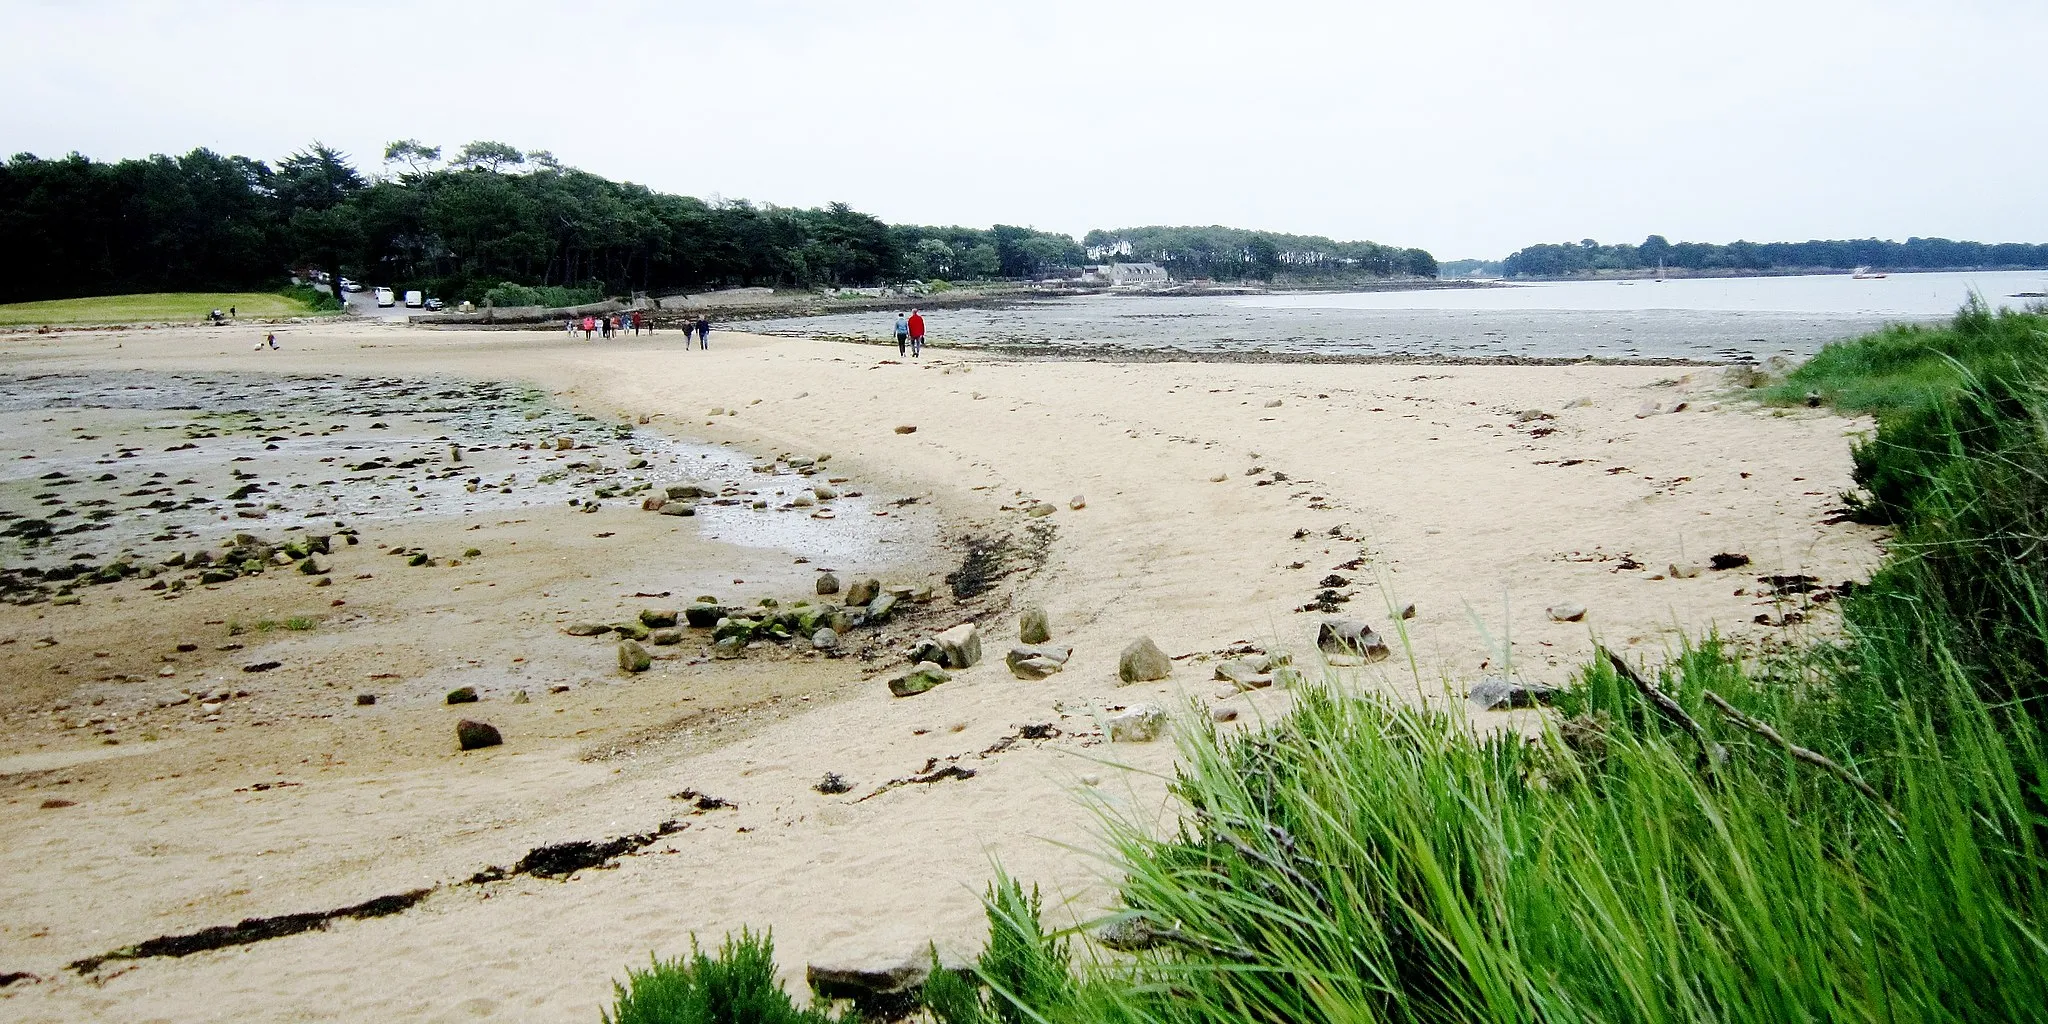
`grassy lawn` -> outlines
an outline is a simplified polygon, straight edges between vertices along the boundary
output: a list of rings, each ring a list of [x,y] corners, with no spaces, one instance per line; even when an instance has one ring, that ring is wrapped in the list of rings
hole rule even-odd
[[[0,304],[0,325],[57,325],[192,322],[203,320],[214,309],[226,310],[235,306],[239,318],[285,317],[311,315],[311,309],[302,302],[274,293],[152,293],[5,304]]]

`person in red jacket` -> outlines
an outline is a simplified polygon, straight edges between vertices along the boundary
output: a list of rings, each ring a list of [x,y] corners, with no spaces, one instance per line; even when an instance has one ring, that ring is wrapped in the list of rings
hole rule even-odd
[[[925,322],[920,311],[914,308],[908,320],[908,326],[911,345],[911,354],[913,358],[919,357],[924,344],[925,336]]]

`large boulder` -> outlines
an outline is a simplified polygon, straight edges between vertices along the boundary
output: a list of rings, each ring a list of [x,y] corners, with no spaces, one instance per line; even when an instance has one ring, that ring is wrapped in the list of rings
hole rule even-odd
[[[817,629],[811,634],[811,641],[814,649],[822,651],[831,651],[837,649],[839,642],[839,634],[828,625]]]
[[[1049,621],[1044,609],[1037,606],[1028,606],[1022,610],[1019,616],[1019,640],[1025,644],[1042,644],[1050,641]]]
[[[816,581],[816,593],[820,595],[830,595],[837,594],[840,589],[840,581],[834,573],[827,572],[819,575]]]
[[[1168,677],[1172,671],[1172,661],[1149,637],[1140,637],[1125,647],[1120,656],[1119,665],[1119,680],[1125,684],[1159,680]]]
[[[500,745],[503,740],[498,730],[489,724],[469,719],[462,719],[455,725],[459,748],[464,751]]]
[[[617,656],[619,668],[623,671],[630,673],[644,672],[651,668],[652,656],[640,643],[632,639],[623,639],[618,643]]]
[[[691,628],[714,628],[720,620],[728,615],[728,609],[716,603],[699,602],[686,607],[683,611],[684,619]]]
[[[865,606],[875,600],[882,590],[879,580],[870,578],[853,582],[847,590],[845,602],[848,606]]]
[[[928,952],[921,957],[913,953],[898,960],[875,963],[814,963],[806,966],[806,980],[817,997],[830,1000],[850,999],[857,1014],[864,1019],[885,1020],[901,1019],[917,1007],[920,992],[930,973],[931,958]]]
[[[1133,706],[1108,718],[1106,722],[1106,730],[1112,742],[1145,742],[1157,738],[1167,722],[1167,715],[1164,709],[1155,704],[1143,703]]]
[[[884,593],[877,597],[867,604],[867,621],[871,623],[882,623],[887,622],[900,600],[896,594]]]
[[[927,662],[916,665],[908,671],[887,681],[892,695],[902,697],[920,694],[950,680],[951,676],[941,666]]]
[[[1317,641],[1318,648],[1328,654],[1356,656],[1367,661],[1377,661],[1389,657],[1390,651],[1386,644],[1368,624],[1354,620],[1326,619],[1320,624]]]

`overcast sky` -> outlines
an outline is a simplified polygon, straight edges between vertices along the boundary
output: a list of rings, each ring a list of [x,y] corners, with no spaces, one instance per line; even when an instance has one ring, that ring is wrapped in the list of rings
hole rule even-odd
[[[0,150],[111,159],[201,147],[273,160],[318,137],[378,171],[385,142],[412,137],[453,149],[474,138],[551,151],[565,163],[668,191],[802,206],[841,200],[893,222],[1029,225],[1078,235],[1093,227],[1215,223],[1423,246],[1441,258],[1496,257],[1539,240],[1637,241],[1650,232],[1703,241],[1922,236],[2048,242],[2048,3],[2041,0],[1605,2],[1124,2],[934,3],[468,2],[128,3],[105,0],[0,0],[7,56],[0,66]]]

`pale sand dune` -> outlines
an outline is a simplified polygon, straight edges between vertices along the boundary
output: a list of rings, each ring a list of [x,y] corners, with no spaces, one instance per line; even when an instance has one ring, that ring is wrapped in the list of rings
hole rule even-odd
[[[921,364],[895,364],[894,350],[715,333],[711,352],[681,352],[675,335],[589,347],[554,334],[461,333],[340,325],[287,331],[284,352],[255,354],[232,332],[169,331],[0,339],[0,370],[220,368],[528,379],[597,416],[654,415],[656,427],[749,449],[821,452],[873,489],[931,496],[956,528],[1022,534],[1026,500],[1055,502],[1058,536],[1042,571],[1015,579],[1009,604],[1042,603],[1074,660],[1046,682],[1014,681],[1001,664],[1015,617],[984,618],[986,661],[926,695],[896,700],[850,662],[810,665],[784,692],[840,693],[735,732],[733,741],[644,747],[633,757],[585,762],[575,728],[553,727],[539,706],[492,752],[456,755],[439,709],[390,734],[313,724],[234,732],[251,765],[291,764],[276,748],[355,761],[290,789],[241,794],[236,774],[172,780],[150,755],[68,765],[91,796],[64,810],[38,810],[49,790],[10,784],[0,811],[0,969],[42,976],[0,992],[11,1020],[592,1020],[624,965],[744,926],[770,927],[795,984],[807,959],[904,956],[932,939],[945,951],[972,952],[982,932],[977,897],[996,860],[1084,918],[1106,905],[1101,862],[1061,844],[1091,845],[1091,798],[1113,812],[1170,820],[1156,774],[1170,769],[1171,744],[1107,745],[1085,739],[1095,708],[1140,700],[1213,702],[1209,661],[1184,660],[1167,683],[1118,688],[1115,657],[1130,638],[1149,633],[1171,655],[1213,652],[1242,640],[1311,657],[1316,614],[1295,612],[1332,570],[1354,581],[1347,612],[1391,634],[1388,607],[1416,602],[1408,628],[1418,675],[1399,657],[1354,675],[1358,684],[1426,698],[1498,670],[1508,642],[1517,671],[1561,684],[1595,639],[1652,660],[1710,627],[1749,641],[1779,632],[1751,624],[1756,573],[1807,572],[1831,581],[1863,575],[1878,556],[1874,530],[1821,523],[1849,482],[1848,421],[1817,412],[1770,413],[1718,395],[1719,371],[1631,367],[1460,367],[1019,362],[931,349]],[[688,809],[668,795],[686,787],[735,801],[607,871],[443,889],[406,914],[185,958],[109,964],[92,984],[62,971],[64,962],[149,937],[456,881],[540,843],[643,831]],[[429,672],[448,646],[555,642],[550,622],[495,622],[489,605],[415,626],[422,596],[365,629],[437,631],[415,658]],[[754,686],[712,665],[638,679],[605,700],[649,727],[669,717],[681,694]],[[979,775],[851,802],[880,783],[956,754]],[[1666,563],[1746,552],[1754,568],[1651,581]],[[1055,722],[1069,736],[980,758],[978,753],[1027,722]],[[826,798],[809,788],[828,769],[857,782],[853,795]],[[1236,698],[1251,719],[1284,708],[1284,692]],[[1543,608],[1563,600],[1589,608],[1585,623],[1552,623]],[[1646,400],[1722,407],[1636,419]],[[38,636],[45,620],[0,617],[5,636]],[[658,518],[606,510],[625,529]],[[1524,408],[1557,418],[1510,428]],[[1258,487],[1254,465],[1291,479]],[[329,657],[364,658],[342,638]],[[1614,572],[1624,552],[1647,568]]]

